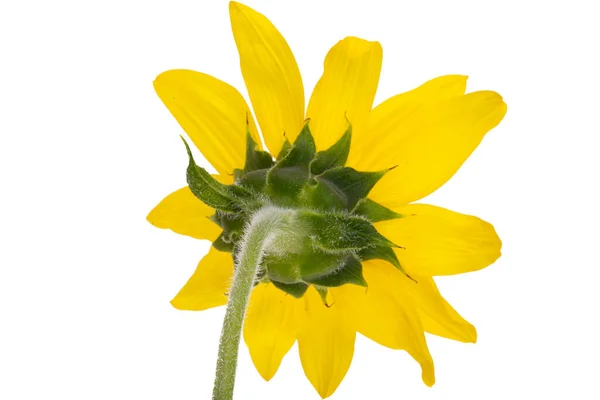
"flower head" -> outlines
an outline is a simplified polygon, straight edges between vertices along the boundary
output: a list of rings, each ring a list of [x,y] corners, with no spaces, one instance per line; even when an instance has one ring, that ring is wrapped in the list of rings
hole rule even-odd
[[[382,61],[381,44],[349,36],[334,45],[325,58],[324,71],[312,94],[305,114],[304,88],[296,61],[284,38],[266,17],[239,3],[230,2],[231,23],[240,58],[241,69],[267,151],[246,102],[236,89],[211,76],[188,70],[172,70],[159,75],[154,83],[157,93],[191,139],[219,174],[215,177],[196,165],[189,149],[188,186],[169,194],[147,217],[153,225],[214,243],[172,303],[178,309],[201,310],[225,304],[245,227],[256,214],[275,208],[286,211],[285,227],[267,244],[244,324],[244,337],[258,372],[268,381],[275,375],[283,357],[297,340],[304,372],[323,399],[333,394],[350,366],[357,331],[387,348],[406,350],[421,366],[423,382],[434,385],[434,369],[424,332],[464,342],[476,342],[476,330],[442,298],[432,277],[475,271],[492,264],[500,255],[501,243],[491,225],[477,218],[429,205],[412,203],[435,191],[453,175],[488,132],[502,120],[507,107],[497,92],[483,91],[465,94],[466,76],[453,75],[436,78],[411,91],[394,96],[372,109]]]

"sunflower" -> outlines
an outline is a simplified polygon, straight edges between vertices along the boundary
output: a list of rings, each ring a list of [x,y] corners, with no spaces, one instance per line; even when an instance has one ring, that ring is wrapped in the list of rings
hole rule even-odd
[[[432,277],[476,271],[489,265],[500,256],[501,242],[491,224],[477,218],[427,204],[412,204],[445,184],[482,140],[483,136],[503,119],[507,108],[500,95],[489,90],[465,94],[467,76],[451,75],[435,78],[408,92],[395,95],[372,109],[382,62],[381,44],[349,36],[333,46],[325,58],[323,74],[310,97],[306,111],[303,83],[295,58],[282,35],[265,16],[240,3],[230,2],[231,25],[240,58],[241,69],[262,137],[244,98],[235,88],[209,75],[189,70],[170,70],[159,75],[154,82],[156,92],[189,137],[218,173],[212,176],[196,165],[189,150],[188,185],[170,194],[152,210],[146,219],[155,226],[214,243],[192,276],[171,302],[177,310],[202,310],[227,304],[236,265],[249,245],[248,230],[253,221],[279,213],[281,223],[269,236],[255,262],[261,264],[252,280],[252,289],[242,331],[256,369],[267,382],[274,376],[284,356],[297,340],[303,371],[322,398],[329,397],[340,384],[352,362],[356,332],[388,348],[406,350],[421,366],[423,382],[430,387],[435,382],[433,361],[426,344],[425,332],[463,342],[476,342],[476,329],[451,307],[438,290]],[[263,149],[261,137],[269,150]]]

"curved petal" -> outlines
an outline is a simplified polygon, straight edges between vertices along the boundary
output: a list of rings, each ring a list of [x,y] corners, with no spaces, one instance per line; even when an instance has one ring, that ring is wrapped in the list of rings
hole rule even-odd
[[[307,113],[307,118],[311,118],[311,128],[318,150],[323,150],[329,148],[340,138],[347,128],[349,121],[353,127],[353,132],[359,131],[366,119],[372,106],[378,84],[382,60],[382,48],[378,42],[371,42],[354,37],[347,37],[332,47],[325,58],[323,75],[316,85],[309,102]]]
[[[273,24],[263,15],[244,5],[231,1],[230,6],[230,16],[233,34],[239,52],[241,69],[256,116],[266,143],[271,153],[275,156],[279,153],[286,137],[293,142],[302,129],[304,118],[304,90],[300,73],[295,59],[286,41]]]
[[[171,302],[174,307],[181,310],[190,310],[199,311],[218,306],[225,305],[227,301],[227,295],[233,274],[233,260],[230,253],[218,251],[212,246],[206,256],[201,260],[192,276]]]
[[[278,289],[273,284],[261,284],[253,289],[244,324],[244,339],[249,349],[251,357],[257,370],[264,379],[268,381],[274,376],[279,367],[284,356],[296,341],[298,330],[304,318],[304,301],[293,297]]]
[[[487,132],[499,124],[506,112],[506,105],[499,94],[491,91],[481,91],[454,98],[444,102],[423,105],[406,117],[390,117],[390,113],[381,113],[381,120],[376,119],[379,113],[373,112],[373,118],[368,124],[382,129],[368,132],[375,137],[384,137],[393,138],[387,144],[393,154],[393,164],[386,167],[398,166],[383,177],[371,192],[370,197],[386,207],[393,208],[418,200],[432,193],[450,179],[479,144]]]
[[[406,286],[406,292],[411,296],[419,314],[420,319],[425,331],[440,336],[459,341],[469,343],[475,343],[477,338],[476,330],[474,326],[462,318],[441,295],[432,277],[412,276],[417,282],[407,282]]]
[[[394,210],[407,217],[376,223],[375,226],[380,233],[397,245],[405,248],[396,249],[396,253],[401,264],[408,274],[422,276],[451,275],[479,270],[491,264],[500,257],[501,242],[492,225],[476,217],[458,213],[439,207],[422,204],[411,204]]]
[[[215,210],[205,204],[193,195],[187,186],[170,194],[166,197],[148,214],[147,219],[151,224],[158,228],[165,229],[170,229],[177,233],[193,237],[197,239],[203,239],[214,241],[221,232],[221,228],[208,218],[215,213]]]
[[[394,349],[401,349],[407,351],[421,366],[423,383],[431,387],[435,382],[433,359],[429,352],[420,319],[410,298],[406,296],[403,289],[410,281],[398,270],[389,263],[377,260],[363,262],[363,273],[368,284],[367,289],[352,285],[345,285],[333,290],[334,302],[338,303],[352,315],[359,333],[384,346]]]
[[[305,374],[322,398],[326,398],[332,395],[343,379],[351,363],[354,351],[355,333],[354,327],[350,320],[343,315],[336,304],[326,307],[315,289],[311,286],[304,296],[306,307],[307,319],[299,333],[298,344],[301,361]]]
[[[347,164],[359,170],[368,171],[384,170],[400,163],[396,149],[403,146],[402,139],[403,133],[396,128],[403,119],[410,118],[422,105],[439,103],[465,94],[467,77],[459,75],[448,75],[435,78],[410,91],[393,96],[373,109],[369,115],[366,128],[354,134]]]
[[[156,92],[187,134],[204,156],[221,175],[232,175],[234,168],[243,168],[245,160],[246,142],[246,120],[248,119],[250,132],[256,143],[261,144],[251,113],[245,101],[239,92],[231,86],[209,75],[194,71],[186,70],[170,70],[159,75],[154,82]]]

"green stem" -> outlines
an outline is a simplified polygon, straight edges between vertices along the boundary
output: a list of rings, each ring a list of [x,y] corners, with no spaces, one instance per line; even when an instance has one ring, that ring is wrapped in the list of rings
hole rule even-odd
[[[213,395],[212,400],[232,400],[233,394],[240,338],[244,319],[251,291],[254,285],[255,278],[265,252],[285,226],[287,222],[292,215],[292,211],[271,207],[266,207],[257,212],[246,227],[245,233],[241,243],[232,284],[229,295],[220,341]]]

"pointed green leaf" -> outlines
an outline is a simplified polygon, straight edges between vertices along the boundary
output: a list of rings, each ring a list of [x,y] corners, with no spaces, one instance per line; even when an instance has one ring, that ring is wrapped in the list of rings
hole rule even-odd
[[[237,236],[233,239],[238,239],[242,236],[244,227],[247,220],[236,214],[218,213],[214,215],[214,219],[218,222],[217,223],[227,234]]]
[[[301,279],[308,282],[312,279],[327,275],[339,269],[343,263],[345,258],[350,253],[336,254],[327,253],[318,249],[308,249],[310,250],[297,258],[298,272]]]
[[[346,195],[333,185],[328,184],[328,182],[319,181],[315,178],[311,178],[306,183],[299,194],[298,198],[301,202],[303,204],[311,208],[321,210],[346,210],[348,201]]]
[[[318,175],[329,169],[345,166],[349,153],[352,133],[352,127],[350,124],[343,136],[332,146],[327,150],[317,153],[316,157],[311,164],[311,171],[313,175]]]
[[[361,217],[342,213],[327,213],[323,214],[308,210],[298,210],[297,219],[300,223],[305,224],[312,245],[326,252],[332,252],[336,253],[354,250],[360,250],[366,247],[370,247],[379,245],[396,247],[394,244],[378,233],[376,229],[365,219]]]
[[[323,303],[326,307],[329,307],[333,304],[328,304],[327,300],[328,288],[326,287],[315,285],[314,286],[314,287],[320,296]]]
[[[315,177],[316,184],[306,186],[303,194],[311,206],[323,209],[329,209],[333,208],[351,210],[355,207],[358,202],[366,197],[376,183],[384,176],[387,171],[369,172],[361,172],[349,167],[340,167],[325,171],[323,174]]]
[[[246,151],[246,159],[244,169],[244,173],[263,169],[267,169],[273,166],[274,162],[271,156],[268,152],[257,150],[257,145],[254,141],[247,129],[246,142],[247,140]]]
[[[352,210],[358,202],[360,200],[367,197],[368,194],[377,182],[384,176],[387,171],[369,172],[361,172],[349,167],[342,167],[329,170],[320,175],[316,178],[318,182],[334,187],[345,195],[347,199],[347,206],[348,210]]]
[[[308,178],[308,171],[306,167],[302,166],[279,168],[276,166],[268,172],[266,182],[265,191],[274,203],[283,206],[295,206],[297,201],[298,196],[305,184]]]
[[[206,204],[211,207],[224,212],[234,212],[239,211],[240,207],[235,197],[231,194],[226,186],[217,181],[204,169],[196,165],[189,146],[183,137],[182,139],[186,147],[189,158],[189,162],[187,170],[187,181],[191,191],[198,198]]]
[[[401,265],[395,253],[392,248],[383,246],[378,246],[374,247],[368,248],[362,250],[358,253],[359,257],[362,261],[366,261],[376,259],[382,260],[390,263],[410,279],[414,281],[414,279],[408,275]]]
[[[275,287],[291,295],[296,298],[301,298],[304,294],[308,288],[307,284],[301,282],[292,284],[286,284],[279,282],[275,281],[271,281]]]
[[[245,174],[236,180],[237,184],[243,187],[256,193],[262,193],[265,188],[268,169],[261,169],[259,170],[251,171]]]
[[[285,205],[295,205],[297,196],[309,177],[309,164],[315,155],[316,149],[314,141],[307,122],[292,147],[283,159],[276,163],[268,172],[266,182],[266,192],[275,203]]]
[[[401,214],[399,214],[379,204],[372,200],[368,199],[362,199],[356,206],[352,213],[357,215],[361,215],[365,217],[373,223],[388,220],[400,218],[405,217]]]
[[[292,147],[286,155],[275,167],[281,168],[302,165],[307,167],[314,158],[316,151],[316,146],[311,132],[309,127],[309,123],[307,120],[302,130],[296,139]]]
[[[213,247],[220,251],[225,252],[232,252],[234,247],[234,243],[233,242],[225,232],[222,232],[219,236],[212,244]]]
[[[281,257],[271,254],[266,254],[262,260],[261,267],[267,272],[267,276],[273,281],[286,284],[294,284],[300,282],[300,276],[298,269],[297,260],[293,260],[287,257]]]
[[[392,248],[383,246],[378,246],[367,248],[362,250],[358,253],[361,260],[366,261],[376,259],[380,259],[389,262],[397,268],[402,270],[402,268],[397,257]]]
[[[362,265],[358,259],[353,255],[346,257],[346,258],[338,270],[336,270],[327,275],[316,278],[304,279],[308,282],[317,285],[328,287],[335,287],[350,283],[351,284],[355,284],[361,286],[368,286],[363,276],[362,269]]]
[[[282,148],[277,156],[276,161],[279,161],[286,157],[292,147],[292,145],[286,137],[282,147]]]

